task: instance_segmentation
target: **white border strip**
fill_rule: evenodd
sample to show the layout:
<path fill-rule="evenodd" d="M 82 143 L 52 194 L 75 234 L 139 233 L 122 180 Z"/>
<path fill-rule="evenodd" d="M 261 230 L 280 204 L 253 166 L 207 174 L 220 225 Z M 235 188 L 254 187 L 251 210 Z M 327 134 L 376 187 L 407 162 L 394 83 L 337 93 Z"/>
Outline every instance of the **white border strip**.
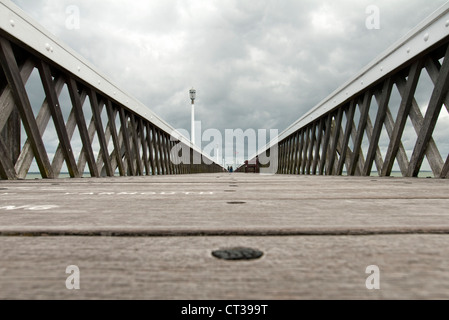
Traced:
<path fill-rule="evenodd" d="M 216 162 L 208 155 L 202 153 L 201 149 L 194 145 L 186 138 L 142 103 L 121 89 L 117 86 L 88 61 L 46 30 L 29 16 L 21 9 L 9 0 L 0 0 L 0 28 L 36 51 L 89 84 L 107 96 L 115 100 L 127 108 L 160 128 L 168 134 L 174 133 L 179 140 L 204 156 L 214 163 Z"/>
<path fill-rule="evenodd" d="M 360 71 L 357 75 L 352 78 L 291 125 L 279 135 L 277 140 L 273 140 L 268 144 L 256 153 L 260 154 L 298 130 L 317 119 L 349 99 L 356 94 L 364 90 L 384 76 L 393 71 L 401 65 L 411 60 L 421 53 L 449 35 L 449 2 L 447 2 L 419 24 L 407 34 Z"/>

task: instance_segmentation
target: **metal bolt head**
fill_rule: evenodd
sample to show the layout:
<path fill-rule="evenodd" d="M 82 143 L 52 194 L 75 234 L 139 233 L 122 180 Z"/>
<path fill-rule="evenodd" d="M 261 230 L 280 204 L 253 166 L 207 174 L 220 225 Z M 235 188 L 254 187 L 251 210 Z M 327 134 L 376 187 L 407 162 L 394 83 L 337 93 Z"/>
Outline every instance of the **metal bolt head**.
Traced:
<path fill-rule="evenodd" d="M 228 260 L 252 260 L 257 259 L 263 256 L 263 252 L 255 249 L 242 247 L 235 247 L 233 248 L 227 248 L 213 251 L 212 254 L 215 257 L 219 259 Z"/>

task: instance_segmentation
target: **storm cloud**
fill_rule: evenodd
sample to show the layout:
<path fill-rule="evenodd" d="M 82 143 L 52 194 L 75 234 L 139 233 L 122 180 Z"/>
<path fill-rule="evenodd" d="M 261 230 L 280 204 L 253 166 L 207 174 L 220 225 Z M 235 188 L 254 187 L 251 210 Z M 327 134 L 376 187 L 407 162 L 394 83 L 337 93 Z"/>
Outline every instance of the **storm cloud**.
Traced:
<path fill-rule="evenodd" d="M 302 1 L 246 0 L 235 1 L 163 0 L 108 1 L 80 0 L 12 0 L 20 7 L 52 33 L 83 56 L 116 83 L 174 127 L 190 130 L 190 107 L 187 91 L 193 86 L 197 91 L 196 119 L 201 121 L 203 129 L 215 128 L 224 133 L 225 129 L 277 129 L 281 132 L 327 96 L 426 17 L 447 1 L 443 0 L 345 0 L 341 1 L 307 0 Z M 371 4 L 379 8 L 380 29 L 368 29 L 365 22 L 369 16 L 366 10 Z M 70 17 L 70 5 L 79 11 L 79 28 L 68 28 L 67 22 Z"/>

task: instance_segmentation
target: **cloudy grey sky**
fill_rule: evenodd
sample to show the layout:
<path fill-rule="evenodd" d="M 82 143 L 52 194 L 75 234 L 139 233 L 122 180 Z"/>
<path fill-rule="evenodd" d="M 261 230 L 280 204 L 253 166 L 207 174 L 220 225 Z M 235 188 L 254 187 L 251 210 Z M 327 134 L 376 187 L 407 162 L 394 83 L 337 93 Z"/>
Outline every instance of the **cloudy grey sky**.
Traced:
<path fill-rule="evenodd" d="M 258 0 L 201 1 L 197 0 L 135 0 L 131 1 L 67 0 L 12 0 L 47 29 L 95 65 L 105 74 L 174 127 L 190 130 L 190 108 L 187 91 L 193 86 L 197 90 L 196 119 L 202 121 L 203 130 L 215 127 L 224 133 L 224 129 L 279 129 L 280 132 L 327 96 L 426 17 L 446 2 L 446 0 Z M 376 5 L 380 11 L 380 29 L 368 29 L 365 23 L 368 16 L 366 7 Z M 68 6 L 75 6 L 80 12 L 80 28 L 71 30 L 66 26 Z"/>

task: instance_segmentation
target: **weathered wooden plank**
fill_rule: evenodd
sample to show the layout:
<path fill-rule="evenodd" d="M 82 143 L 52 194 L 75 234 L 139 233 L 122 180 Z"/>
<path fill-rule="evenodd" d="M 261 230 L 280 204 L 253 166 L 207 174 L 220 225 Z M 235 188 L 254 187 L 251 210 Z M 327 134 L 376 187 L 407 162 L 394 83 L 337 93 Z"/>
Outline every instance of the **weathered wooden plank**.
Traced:
<path fill-rule="evenodd" d="M 101 149 L 97 157 L 96 164 L 99 171 L 101 177 L 107 177 L 106 169 L 103 162 L 102 156 L 101 156 L 103 152 L 102 153 Z M 109 144 L 111 140 L 111 134 L 112 136 L 110 129 L 109 120 L 106 124 L 104 135 L 105 135 L 106 144 L 108 145 L 108 153 L 109 151 Z M 110 162 L 111 168 L 115 176 L 116 163 L 114 159 L 114 167 L 112 162 L 114 158 L 114 157 L 111 152 L 108 156 L 108 161 Z M 100 105 L 104 105 L 104 103 L 102 100 L 98 102 Z"/>
<path fill-rule="evenodd" d="M 32 148 L 31 139 L 27 138 L 15 166 L 16 171 L 20 180 L 25 178 L 32 163 L 34 158 L 34 154 Z M 38 114 L 36 118 L 36 122 L 41 136 L 42 137 L 48 124 L 51 117 L 51 112 L 46 97 L 42 104 Z M 55 87 L 56 95 L 59 96 L 62 90 L 64 83 L 63 77 L 57 77 L 55 83 Z M 55 173 L 55 177 L 57 177 L 59 172 L 60 172 L 60 168 L 55 168 L 52 163 L 53 172 Z M 65 160 L 63 152 L 61 153 L 62 160 L 61 163 Z M 54 160 L 56 156 L 52 159 Z"/>
<path fill-rule="evenodd" d="M 377 172 L 380 172 L 383 165 L 383 160 L 379 146 L 378 145 L 375 149 L 375 156 L 374 161 L 376 166 Z M 370 141 L 371 141 L 373 130 L 373 126 L 369 115 L 368 114 L 366 130 L 366 134 L 369 142 Z M 363 167 L 361 170 L 361 174 L 364 175 L 362 174 L 363 170 Z M 364 161 L 363 165 L 364 167 L 364 163 L 365 163 Z"/>
<path fill-rule="evenodd" d="M 324 118 L 323 116 L 319 121 L 318 135 L 316 140 L 315 151 L 315 156 L 313 161 L 312 170 L 312 174 L 315 175 L 317 174 L 317 168 L 320 156 L 319 152 L 320 148 L 320 146 L 323 134 Z"/>
<path fill-rule="evenodd" d="M 335 128 L 333 138 L 333 142 L 331 146 L 330 153 L 330 157 L 327 169 L 327 174 L 329 175 L 333 175 L 334 173 L 334 164 L 337 151 L 337 146 L 339 139 L 339 135 L 341 130 L 342 122 L 343 111 L 344 107 L 340 107 L 338 111 L 336 120 L 335 121 Z"/>
<path fill-rule="evenodd" d="M 172 159 L 172 154 L 171 150 L 172 150 L 170 145 L 171 143 L 169 134 L 164 134 L 165 138 L 165 142 L 167 158 L 169 166 L 170 172 L 170 174 L 175 174 L 175 168 Z M 206 168 L 210 166 L 206 165 Z"/>
<path fill-rule="evenodd" d="M 171 155 L 170 140 L 170 135 L 164 132 L 164 144 L 166 152 L 167 157 L 167 161 L 169 172 L 169 174 L 174 174 L 174 168 Z M 202 162 L 204 165 L 203 168 L 207 173 L 207 169 L 208 165 L 204 164 L 205 163 L 204 162 L 202 158 Z"/>
<path fill-rule="evenodd" d="M 429 141 L 428 146 L 426 150 L 426 155 L 430 166 L 432 170 L 435 177 L 438 177 L 444 164 L 440 153 L 432 136 Z M 416 133 L 418 135 L 422 127 L 424 119 L 419 106 L 416 100 L 417 99 L 413 99 L 412 104 L 410 111 L 409 117 Z M 403 96 L 405 91 L 406 81 L 403 77 L 397 77 L 396 84 L 401 97 Z M 408 171 L 408 165 L 407 168 Z"/>
<path fill-rule="evenodd" d="M 288 138 L 287 139 L 287 156 L 286 165 L 286 169 L 285 173 L 287 174 L 291 174 L 290 168 L 291 168 L 292 163 L 292 159 L 294 147 L 294 136 L 293 134 Z"/>
<path fill-rule="evenodd" d="M 428 144 L 436 125 L 443 103 L 448 95 L 449 87 L 449 45 L 440 71 L 440 73 L 431 96 L 422 127 L 418 136 L 411 158 L 408 171 L 406 176 L 413 177 L 418 176 L 425 154 Z"/>
<path fill-rule="evenodd" d="M 110 129 L 111 134 L 114 147 L 114 150 L 118 151 L 115 154 L 116 163 L 118 167 L 120 176 L 125 176 L 126 174 L 124 168 L 120 150 L 121 150 L 121 148 L 119 142 L 119 138 L 117 134 L 116 119 L 117 109 L 113 107 L 112 102 L 108 99 L 106 102 L 106 108 Z"/>
<path fill-rule="evenodd" d="M 8 150 L 1 136 L 0 139 L 0 177 L 3 179 L 13 180 L 17 179 L 17 175 L 12 161 L 10 158 Z"/>
<path fill-rule="evenodd" d="M 154 147 L 153 142 L 151 136 L 152 131 L 150 126 L 149 122 L 145 122 L 146 129 L 147 133 L 146 137 L 149 151 L 148 150 L 149 156 L 149 158 L 151 169 L 152 176 L 157 174 L 156 169 L 154 157 Z"/>
<path fill-rule="evenodd" d="M 46 96 L 47 103 L 54 123 L 56 132 L 58 136 L 59 142 L 61 145 L 68 171 L 71 177 L 80 177 L 76 162 L 73 153 L 72 147 L 67 133 L 63 116 L 59 102 L 55 84 L 52 79 L 52 76 L 50 68 L 44 61 L 40 61 L 38 65 L 40 76 Z M 54 173 L 59 175 L 59 171 Z"/>
<path fill-rule="evenodd" d="M 139 131 L 140 135 L 140 142 L 142 149 L 143 165 L 144 163 L 145 173 L 146 175 L 150 175 L 150 167 L 148 159 L 147 148 L 146 140 L 146 136 L 145 132 L 146 130 L 143 119 L 139 117 L 138 122 Z"/>
<path fill-rule="evenodd" d="M 3 129 L 8 120 L 11 113 L 15 108 L 15 103 L 13 95 L 11 89 L 8 84 L 3 91 L 0 96 L 0 131 Z M 26 84 L 34 68 L 34 62 L 29 58 L 20 68 L 20 75 L 24 84 Z"/>
<path fill-rule="evenodd" d="M 278 154 L 279 160 L 279 165 L 278 172 L 279 174 L 283 174 L 284 162 L 285 140 L 284 140 L 279 143 L 279 156 Z"/>
<path fill-rule="evenodd" d="M 281 174 L 282 172 L 282 142 L 278 142 L 278 165 L 276 174 Z"/>
<path fill-rule="evenodd" d="M 123 141 L 125 148 L 125 156 L 128 166 L 128 170 L 131 176 L 137 175 L 135 170 L 131 152 L 130 139 L 128 128 L 128 120 L 122 107 L 119 107 L 119 116 L 121 125 L 121 129 L 123 136 Z"/>
<path fill-rule="evenodd" d="M 87 128 L 88 136 L 91 143 L 91 146 L 93 146 L 93 142 L 96 134 L 96 127 L 94 119 L 94 117 L 92 114 L 89 124 Z M 82 170 L 84 170 L 87 159 L 86 158 L 84 150 L 83 149 L 78 160 L 78 168 L 82 168 Z M 101 154 L 101 150 L 100 153 L 97 154 L 97 158 L 100 157 L 103 163 L 103 158 Z M 101 105 L 100 107 L 99 105 L 100 111 L 99 110 L 100 114 L 102 111 L 103 105 Z M 100 171 L 96 162 L 97 169 L 100 173 Z"/>
<path fill-rule="evenodd" d="M 407 155 L 403 146 L 402 142 L 399 143 L 398 151 L 396 157 L 402 175 L 405 176 L 406 172 L 408 168 L 408 160 Z M 394 122 L 393 117 L 390 110 L 388 106 L 387 105 L 386 112 L 385 123 L 384 123 L 389 139 L 391 139 L 394 127 Z M 375 95 L 378 105 L 380 105 L 381 101 L 381 97 L 379 92 L 378 91 Z M 379 175 L 382 176 L 381 170 L 378 171 Z"/>
<path fill-rule="evenodd" d="M 349 140 L 351 136 L 352 128 L 354 121 L 354 117 L 356 105 L 356 99 L 353 99 L 350 103 L 349 107 L 346 111 L 346 124 L 344 138 L 343 138 L 341 154 L 338 162 L 336 174 L 338 175 L 342 175 L 347 155 L 347 151 L 349 148 Z M 349 169 L 349 165 L 347 169 L 348 171 Z"/>
<path fill-rule="evenodd" d="M 62 148 L 61 144 L 59 144 L 52 162 L 52 165 L 54 172 L 60 172 L 64 161 L 64 157 Z M 75 114 L 73 106 L 66 123 L 66 129 L 69 139 L 71 140 L 73 136 L 76 126 L 76 119 Z M 83 105 L 87 96 L 86 92 L 83 90 L 80 94 L 80 104 Z M 56 82 L 56 90 L 58 90 L 58 82 Z M 81 175 L 84 172 L 79 171 Z M 61 88 L 62 91 L 62 85 Z M 39 119 L 39 114 L 38 117 Z"/>
<path fill-rule="evenodd" d="M 6 77 L 11 88 L 16 105 L 19 110 L 23 125 L 27 134 L 30 139 L 34 155 L 42 177 L 45 178 L 54 178 L 53 171 L 41 136 L 39 132 L 38 128 L 26 90 L 10 43 L 5 38 L 0 38 L 0 60 Z"/>
<path fill-rule="evenodd" d="M 325 132 L 324 139 L 322 147 L 322 151 L 320 156 L 321 158 L 319 171 L 319 175 L 323 175 L 325 170 L 325 166 L 327 158 L 327 155 L 330 137 L 331 136 L 331 132 L 332 114 L 328 113 L 326 121 Z"/>
<path fill-rule="evenodd" d="M 117 150 L 115 147 L 112 156 L 112 167 L 116 169 L 118 168 L 117 158 L 124 159 L 126 150 L 125 149 L 123 137 L 122 128 L 120 128 L 120 129 L 117 135 L 118 135 L 118 143 L 119 147 Z M 121 176 L 126 176 L 128 171 L 127 162 L 128 161 L 122 161 L 123 169 L 123 173 L 124 174 L 120 173 Z"/>
<path fill-rule="evenodd" d="M 303 127 L 302 129 L 298 131 L 298 136 L 299 142 L 297 154 L 297 161 L 295 161 L 295 170 L 296 170 L 298 175 L 302 173 L 301 172 L 300 169 L 302 165 L 303 159 L 302 154 L 303 156 L 303 151 L 305 140 L 305 131 Z"/>
<path fill-rule="evenodd" d="M 398 113 L 389 145 L 385 158 L 384 163 L 381 174 L 383 176 L 389 176 L 391 172 L 398 149 L 406 123 L 407 119 L 409 115 L 420 74 L 422 67 L 422 60 L 417 60 L 410 68 L 410 69 L 405 91 L 404 92 L 404 96 L 401 102 Z"/>
<path fill-rule="evenodd" d="M 306 139 L 302 152 L 303 153 L 301 167 L 301 174 L 305 174 L 306 166 L 309 160 L 308 157 L 308 152 L 310 141 L 310 137 L 312 126 L 310 125 L 305 128 Z"/>
<path fill-rule="evenodd" d="M 354 142 L 353 152 L 351 160 L 351 165 L 349 170 L 348 175 L 353 176 L 356 174 L 356 167 L 359 165 L 363 167 L 363 159 L 360 157 L 361 153 L 361 146 L 367 123 L 367 119 L 368 119 L 371 100 L 373 94 L 371 89 L 368 89 L 364 95 L 363 102 L 361 106 L 359 124 L 357 128 L 357 133 Z"/>
<path fill-rule="evenodd" d="M 290 139 L 288 138 L 286 139 L 285 148 L 285 155 L 284 172 L 286 174 L 288 174 L 289 161 L 290 149 L 292 144 Z"/>
<path fill-rule="evenodd" d="M 159 153 L 159 157 L 162 171 L 162 175 L 166 175 L 167 174 L 166 159 L 162 145 L 162 134 L 159 128 L 156 128 L 157 136 L 157 142 Z"/>
<path fill-rule="evenodd" d="M 94 154 L 92 149 L 91 140 L 85 120 L 84 112 L 83 111 L 77 84 L 73 78 L 69 77 L 66 81 L 73 108 L 78 129 L 83 146 L 81 153 L 78 160 L 78 169 L 80 173 L 84 172 L 84 164 L 81 158 L 84 156 L 86 160 L 92 177 L 100 177 L 96 164 Z"/>
<path fill-rule="evenodd" d="M 155 160 L 157 172 L 158 175 L 162 175 L 162 170 L 161 157 L 159 151 L 159 146 L 158 142 L 156 129 L 154 125 L 151 125 L 152 131 L 152 141 L 153 143 Z M 190 164 L 192 163 L 192 158 L 190 158 L 189 168 L 191 168 Z"/>
<path fill-rule="evenodd" d="M 285 174 L 289 174 L 290 158 L 292 153 L 292 149 L 293 143 L 291 137 L 289 137 L 288 139 L 287 137 L 286 148 L 286 153 L 285 170 Z"/>
<path fill-rule="evenodd" d="M 143 170 L 142 163 L 140 155 L 140 149 L 138 139 L 138 128 L 136 123 L 135 116 L 132 112 L 130 118 L 131 133 L 131 137 L 133 145 L 136 167 L 137 171 L 136 172 L 137 175 L 143 175 Z"/>
<path fill-rule="evenodd" d="M 14 98 L 9 85 L 6 82 L 5 87 L 2 89 L 0 97 L 0 132 L 5 143 L 5 147 L 7 148 L 9 157 L 14 164 L 17 162 L 21 152 L 21 122 L 19 110 L 15 106 Z M 31 59 L 27 59 L 20 67 L 20 75 L 24 84 L 27 82 L 34 68 L 34 63 Z"/>
<path fill-rule="evenodd" d="M 314 121 L 312 129 L 312 134 L 310 143 L 308 159 L 306 169 L 306 174 L 309 175 L 310 175 L 311 171 L 310 171 L 313 159 L 313 154 L 314 146 L 316 142 L 316 135 L 317 121 Z"/>
<path fill-rule="evenodd" d="M 298 158 L 298 153 L 300 141 L 300 131 L 296 131 L 294 134 L 294 146 L 292 158 L 291 162 L 291 170 L 292 174 L 299 174 L 299 169 L 298 171 L 296 165 Z"/>
<path fill-rule="evenodd" d="M 391 77 L 385 80 L 383 86 L 381 93 L 380 103 L 378 105 L 378 110 L 372 135 L 370 139 L 370 143 L 366 158 L 366 159 L 362 174 L 368 177 L 371 173 L 372 167 L 376 154 L 376 150 L 378 149 L 379 140 L 382 132 L 382 128 L 385 121 L 386 112 L 390 99 L 394 82 Z"/>
<path fill-rule="evenodd" d="M 449 178 L 449 154 L 444 165 L 442 169 L 441 173 L 439 177 L 442 178 Z"/>
<path fill-rule="evenodd" d="M 290 142 L 289 139 L 285 139 L 284 148 L 284 154 L 283 173 L 286 174 L 288 173 L 288 159 Z"/>
<path fill-rule="evenodd" d="M 434 85 L 437 83 L 438 78 L 441 67 L 441 66 L 438 60 L 433 58 L 434 57 L 429 57 L 425 62 L 425 67 Z M 449 96 L 446 96 L 444 103 L 448 112 L 449 112 Z"/>
<path fill-rule="evenodd" d="M 100 107 L 98 101 L 96 93 L 92 88 L 88 88 L 88 94 L 92 111 L 92 116 L 97 134 L 98 139 L 100 147 L 100 154 L 103 160 L 103 163 L 106 170 L 106 174 L 109 176 L 114 176 L 109 157 L 109 154 L 105 137 L 103 124 L 102 123 Z"/>

